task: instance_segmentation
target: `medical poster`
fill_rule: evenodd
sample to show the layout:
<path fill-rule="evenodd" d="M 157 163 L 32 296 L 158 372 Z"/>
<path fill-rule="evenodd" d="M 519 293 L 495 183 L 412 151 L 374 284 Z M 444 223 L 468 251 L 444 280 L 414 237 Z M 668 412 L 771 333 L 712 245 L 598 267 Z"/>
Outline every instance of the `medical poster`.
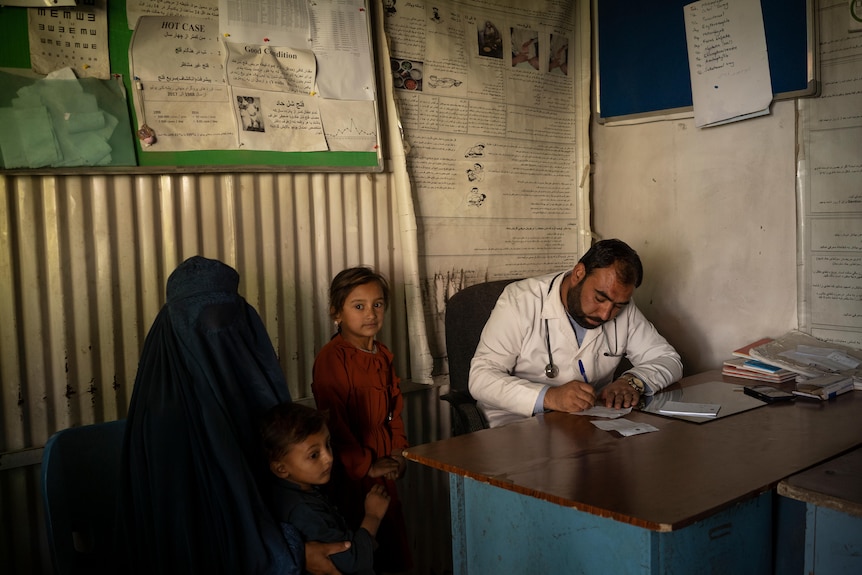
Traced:
<path fill-rule="evenodd" d="M 364 3 L 353 1 L 336 5 L 288 10 L 282 5 L 281 16 L 293 23 L 270 33 L 271 21 L 261 9 L 276 10 L 276 6 L 263 3 L 257 10 L 236 11 L 223 7 L 231 18 L 191 18 L 178 15 L 138 15 L 129 53 L 139 137 L 148 151 L 235 150 L 308 152 L 315 151 L 377 151 L 379 147 L 373 68 Z M 331 33 L 334 21 L 343 23 L 340 40 Z M 309 40 L 312 30 L 320 30 L 316 43 Z M 343 41 L 348 31 L 355 41 Z"/>
<path fill-rule="evenodd" d="M 821 92 L 819 98 L 800 99 L 800 158 L 798 180 L 800 215 L 799 233 L 801 250 L 799 254 L 801 269 L 799 290 L 800 306 L 800 329 L 821 339 L 862 349 L 862 214 L 862 120 L 862 35 L 847 29 L 847 1 L 830 0 L 819 3 Z"/>
<path fill-rule="evenodd" d="M 589 61 L 579 47 L 589 43 L 588 17 L 578 14 L 575 2 L 540 2 L 534 5 L 510 2 L 388 2 L 384 2 L 384 22 L 391 45 L 389 68 L 408 149 L 407 162 L 420 226 L 427 299 L 443 305 L 447 296 L 465 286 L 491 279 L 524 277 L 573 266 L 584 245 L 589 245 L 589 223 L 584 216 L 587 198 L 583 171 L 587 163 Z"/>
<path fill-rule="evenodd" d="M 106 0 L 85 0 L 74 6 L 32 8 L 28 10 L 28 28 L 31 64 L 34 72 L 44 75 L 66 68 L 73 70 L 77 78 L 96 78 L 106 80 L 110 78 L 110 68 L 108 46 L 108 34 Z"/>
<path fill-rule="evenodd" d="M 513 0 L 424 2 L 384 0 L 384 24 L 390 44 L 389 70 L 404 136 L 407 162 L 422 249 L 419 258 L 423 302 L 430 333 L 442 334 L 447 298 L 467 286 L 494 279 L 529 277 L 572 267 L 590 243 L 589 204 L 589 2 L 517 2 Z M 429 342 L 433 357 L 445 356 L 445 343 L 438 339 Z"/>

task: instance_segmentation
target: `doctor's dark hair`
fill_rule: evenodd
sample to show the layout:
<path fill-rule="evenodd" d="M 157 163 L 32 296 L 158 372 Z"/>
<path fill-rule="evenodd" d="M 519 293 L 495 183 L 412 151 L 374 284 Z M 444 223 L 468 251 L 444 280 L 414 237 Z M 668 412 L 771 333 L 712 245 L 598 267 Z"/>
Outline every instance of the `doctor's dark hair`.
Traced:
<path fill-rule="evenodd" d="M 369 267 L 361 266 L 345 269 L 337 274 L 331 283 L 329 293 L 330 315 L 333 319 L 337 313 L 342 310 L 346 300 L 352 290 L 358 286 L 373 282 L 377 282 L 380 286 L 384 302 L 384 307 L 388 309 L 390 290 L 386 278 Z"/>
<path fill-rule="evenodd" d="M 260 426 L 260 433 L 264 452 L 268 462 L 277 461 L 287 454 L 291 447 L 302 442 L 311 435 L 319 432 L 325 427 L 329 412 L 322 411 L 300 404 L 288 401 L 276 405 L 268 410 L 263 417 Z"/>
<path fill-rule="evenodd" d="M 636 251 L 619 239 L 610 239 L 597 242 L 578 261 L 584 265 L 587 277 L 596 269 L 610 267 L 617 264 L 617 276 L 622 283 L 639 287 L 643 278 L 643 269 L 641 261 Z"/>

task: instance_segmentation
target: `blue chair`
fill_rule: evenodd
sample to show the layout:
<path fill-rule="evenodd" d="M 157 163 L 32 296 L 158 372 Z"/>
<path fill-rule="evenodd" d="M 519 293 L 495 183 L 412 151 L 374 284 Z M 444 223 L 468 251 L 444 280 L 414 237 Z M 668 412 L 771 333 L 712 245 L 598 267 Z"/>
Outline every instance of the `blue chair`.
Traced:
<path fill-rule="evenodd" d="M 504 288 L 517 279 L 504 279 L 476 284 L 463 289 L 452 296 L 447 303 L 445 318 L 445 333 L 449 370 L 449 392 L 441 396 L 442 400 L 450 403 L 452 436 L 455 436 L 488 428 L 488 424 L 469 391 L 468 385 L 470 364 L 479 342 L 482 330 Z"/>
<path fill-rule="evenodd" d="M 118 535 L 122 532 L 118 520 L 120 476 L 125 420 L 120 420 L 60 430 L 50 437 L 44 449 L 42 463 L 42 487 L 48 539 L 55 573 L 61 575 L 119 573 L 124 571 L 119 562 L 122 556 L 122 541 Z"/>

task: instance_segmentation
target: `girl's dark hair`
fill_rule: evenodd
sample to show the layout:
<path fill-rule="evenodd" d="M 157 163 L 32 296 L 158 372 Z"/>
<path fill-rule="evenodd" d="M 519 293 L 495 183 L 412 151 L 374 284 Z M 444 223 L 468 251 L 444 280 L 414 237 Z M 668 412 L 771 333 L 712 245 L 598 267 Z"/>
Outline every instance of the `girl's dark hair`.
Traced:
<path fill-rule="evenodd" d="M 619 239 L 610 239 L 597 242 L 579 260 L 585 267 L 587 277 L 594 269 L 610 267 L 616 265 L 617 276 L 622 283 L 639 287 L 643 278 L 643 269 L 641 261 L 636 251 Z"/>
<path fill-rule="evenodd" d="M 381 288 L 385 308 L 388 308 L 389 302 L 389 285 L 386 279 L 383 275 L 376 272 L 370 267 L 361 266 L 346 269 L 338 273 L 332 281 L 329 290 L 330 315 L 334 318 L 337 313 L 342 309 L 347 298 L 351 291 L 358 286 L 373 282 L 377 282 Z"/>
<path fill-rule="evenodd" d="M 311 435 L 319 432 L 326 426 L 327 413 L 301 404 L 290 402 L 284 402 L 269 409 L 265 414 L 261 422 L 260 431 L 264 451 L 268 461 L 275 461 L 281 459 L 289 450 L 292 446 L 302 442 Z"/>

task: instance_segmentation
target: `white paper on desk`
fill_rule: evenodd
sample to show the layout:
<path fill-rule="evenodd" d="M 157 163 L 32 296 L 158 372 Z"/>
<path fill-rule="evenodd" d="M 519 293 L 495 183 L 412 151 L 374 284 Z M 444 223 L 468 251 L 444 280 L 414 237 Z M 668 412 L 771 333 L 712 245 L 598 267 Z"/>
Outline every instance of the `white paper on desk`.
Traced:
<path fill-rule="evenodd" d="M 594 416 L 610 419 L 615 419 L 628 414 L 632 411 L 632 408 L 612 408 L 596 405 L 588 409 L 577 412 L 570 412 L 575 415 Z"/>
<path fill-rule="evenodd" d="M 760 3 L 743 0 L 701 0 L 684 6 L 684 15 L 695 120 L 696 127 L 708 127 L 767 114 L 773 97 L 762 14 Z"/>
<path fill-rule="evenodd" d="M 607 431 L 616 431 L 624 436 L 629 436 L 651 432 L 658 431 L 658 428 L 646 423 L 635 422 L 624 419 L 616 419 L 612 420 L 594 420 L 590 422 L 600 429 Z"/>
<path fill-rule="evenodd" d="M 667 401 L 659 408 L 659 413 L 669 415 L 679 415 L 695 417 L 716 417 L 720 409 L 720 404 L 702 403 L 689 402 Z"/>

